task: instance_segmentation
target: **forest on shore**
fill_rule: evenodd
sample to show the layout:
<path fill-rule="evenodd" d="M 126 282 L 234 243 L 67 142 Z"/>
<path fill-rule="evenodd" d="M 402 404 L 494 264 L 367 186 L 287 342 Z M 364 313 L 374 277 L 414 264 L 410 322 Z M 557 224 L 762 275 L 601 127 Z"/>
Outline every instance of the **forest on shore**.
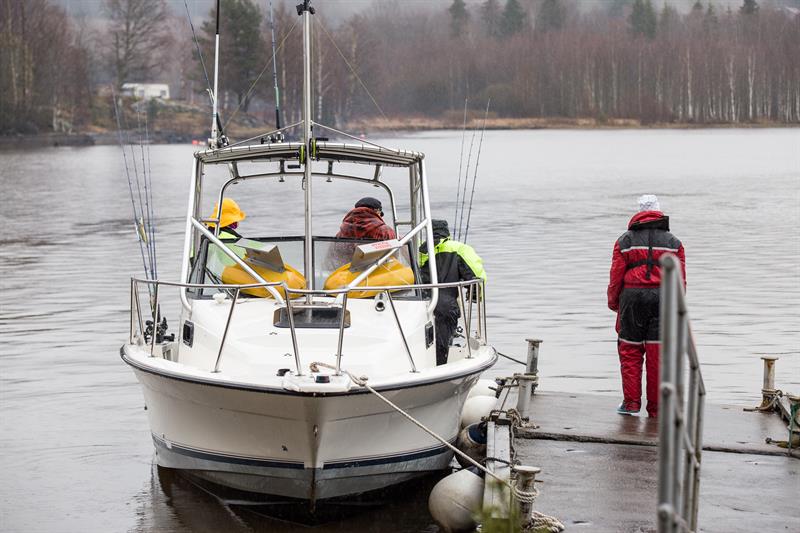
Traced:
<path fill-rule="evenodd" d="M 460 125 L 466 111 L 471 120 L 482 118 L 488 105 L 489 122 L 496 127 L 698 125 L 800 124 L 800 3 L 796 0 L 769 1 L 745 0 L 736 8 L 698 0 L 686 11 L 654 0 L 609 0 L 587 10 L 576 0 L 444 0 L 425 4 L 380 1 L 333 23 L 320 1 L 313 25 L 313 108 L 316 121 L 336 127 L 441 127 Z M 166 130 L 202 135 L 210 123 L 208 84 L 213 75 L 214 10 L 192 20 L 188 10 L 179 12 L 162 0 L 104 0 L 102 14 L 90 21 L 73 17 L 51 0 L 0 0 L 0 132 L 4 135 L 55 132 L 105 132 L 115 130 L 114 101 L 122 105 L 124 123 L 140 122 L 143 111 L 153 131 Z M 273 83 L 271 23 L 267 1 L 221 0 L 220 113 L 225 124 L 238 131 L 265 129 L 274 124 L 276 93 Z M 302 89 L 302 28 L 291 2 L 275 1 L 274 16 L 278 97 L 284 125 L 300 119 Z M 170 99 L 142 102 L 120 96 L 128 83 L 164 83 L 170 85 Z"/>

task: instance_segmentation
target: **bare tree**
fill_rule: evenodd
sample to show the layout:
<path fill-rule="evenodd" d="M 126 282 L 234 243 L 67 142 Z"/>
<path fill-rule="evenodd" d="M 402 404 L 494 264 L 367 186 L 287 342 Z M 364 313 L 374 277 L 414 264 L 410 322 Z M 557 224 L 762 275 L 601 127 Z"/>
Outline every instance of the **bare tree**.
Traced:
<path fill-rule="evenodd" d="M 171 39 L 167 25 L 169 14 L 164 0 L 106 0 L 105 8 L 110 21 L 106 45 L 109 58 L 113 69 L 115 82 L 118 92 L 123 84 L 130 81 L 144 81 L 161 71 L 162 56 L 170 47 Z"/>

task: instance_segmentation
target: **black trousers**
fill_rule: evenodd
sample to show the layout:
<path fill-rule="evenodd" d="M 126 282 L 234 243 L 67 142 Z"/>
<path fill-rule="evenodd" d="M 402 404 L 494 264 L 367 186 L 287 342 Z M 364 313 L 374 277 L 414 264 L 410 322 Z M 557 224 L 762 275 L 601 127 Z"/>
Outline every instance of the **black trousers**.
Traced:
<path fill-rule="evenodd" d="M 447 364 L 447 362 L 450 345 L 455 335 L 458 325 L 459 311 L 456 303 L 455 305 L 444 307 L 441 310 L 438 305 L 434 313 L 435 319 L 436 347 L 437 365 Z"/>
<path fill-rule="evenodd" d="M 660 296 L 658 288 L 635 289 L 627 288 L 622 291 L 620 298 L 619 317 L 620 322 L 619 335 L 621 340 L 633 343 L 642 343 L 646 341 L 658 341 L 660 336 L 659 328 Z"/>

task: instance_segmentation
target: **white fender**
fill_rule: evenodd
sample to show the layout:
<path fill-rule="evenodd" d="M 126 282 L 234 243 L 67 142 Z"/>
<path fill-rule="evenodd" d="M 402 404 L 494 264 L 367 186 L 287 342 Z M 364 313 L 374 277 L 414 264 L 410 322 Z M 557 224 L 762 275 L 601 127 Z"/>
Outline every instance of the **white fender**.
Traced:
<path fill-rule="evenodd" d="M 497 400 L 493 397 L 483 396 L 476 396 L 467 399 L 462 410 L 461 423 L 462 428 L 481 421 L 481 418 L 488 415 L 494 408 Z"/>
<path fill-rule="evenodd" d="M 471 398 L 475 396 L 488 396 L 495 397 L 495 391 L 490 389 L 492 387 L 496 388 L 498 386 L 494 380 L 486 379 L 479 379 L 473 387 L 469 392 L 467 397 Z"/>
<path fill-rule="evenodd" d="M 464 469 L 449 475 L 437 483 L 430 494 L 428 503 L 430 513 L 438 525 L 447 533 L 473 532 L 477 524 L 474 518 L 482 506 L 484 487 L 484 480 L 478 475 L 467 469 Z"/>

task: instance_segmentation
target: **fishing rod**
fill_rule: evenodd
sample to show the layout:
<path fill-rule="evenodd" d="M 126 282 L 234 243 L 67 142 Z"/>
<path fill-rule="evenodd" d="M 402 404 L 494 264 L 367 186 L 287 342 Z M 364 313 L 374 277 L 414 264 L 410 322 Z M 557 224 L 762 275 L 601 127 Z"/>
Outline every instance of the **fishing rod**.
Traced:
<path fill-rule="evenodd" d="M 476 129 L 473 128 L 467 160 L 467 164 L 464 175 L 465 176 L 463 188 L 463 192 L 461 195 L 460 216 L 458 221 L 454 221 L 454 229 L 453 238 L 457 240 L 459 236 L 460 230 L 463 222 L 464 212 L 464 204 L 466 200 L 468 180 L 472 152 L 473 150 L 476 133 Z"/>
<path fill-rule="evenodd" d="M 114 111 L 117 127 L 117 135 L 119 144 L 122 151 L 124 168 L 129 188 L 129 192 L 132 208 L 134 221 L 134 225 L 138 239 L 140 251 L 144 272 L 149 277 L 153 277 L 148 264 L 151 264 L 150 257 L 150 248 L 145 253 L 145 244 L 147 241 L 147 236 L 144 230 L 144 212 L 141 203 L 141 195 L 139 192 L 140 204 L 137 206 L 134 190 L 134 182 L 135 180 L 137 190 L 140 190 L 138 172 L 136 168 L 134 155 L 132 152 L 132 160 L 134 164 L 134 179 L 132 179 L 122 132 L 122 126 L 119 107 L 115 90 L 111 87 Z M 148 283 L 148 292 L 152 295 L 151 285 Z"/>
<path fill-rule="evenodd" d="M 211 148 L 218 148 L 220 145 L 220 136 L 221 125 L 218 112 L 218 93 L 219 71 L 220 34 L 220 0 L 216 0 L 215 46 L 214 75 L 214 81 L 212 103 L 212 120 L 211 139 L 209 139 L 209 144 Z"/>
<path fill-rule="evenodd" d="M 487 103 L 479 142 L 478 153 L 476 159 L 473 181 L 472 182 L 472 188 L 467 216 L 466 227 L 464 232 L 463 243 L 467 241 L 473 203 L 479 163 L 480 159 L 483 138 L 485 132 L 491 98 L 488 98 Z"/>
<path fill-rule="evenodd" d="M 274 21 L 272 0 L 269 0 L 269 7 L 272 53 L 273 81 L 275 96 L 275 114 L 276 130 L 281 130 L 280 98 L 277 74 L 276 51 L 275 26 Z M 276 140 L 279 142 L 283 140 L 283 133 L 279 131 L 276 135 Z"/>
<path fill-rule="evenodd" d="M 455 226 L 455 222 L 458 216 L 460 201 L 459 203 L 460 196 L 461 182 L 463 159 L 465 142 L 467 114 L 468 100 L 468 96 L 465 96 L 464 112 L 461 147 L 459 162 L 457 193 L 455 209 L 455 213 L 453 221 L 453 225 Z"/>

